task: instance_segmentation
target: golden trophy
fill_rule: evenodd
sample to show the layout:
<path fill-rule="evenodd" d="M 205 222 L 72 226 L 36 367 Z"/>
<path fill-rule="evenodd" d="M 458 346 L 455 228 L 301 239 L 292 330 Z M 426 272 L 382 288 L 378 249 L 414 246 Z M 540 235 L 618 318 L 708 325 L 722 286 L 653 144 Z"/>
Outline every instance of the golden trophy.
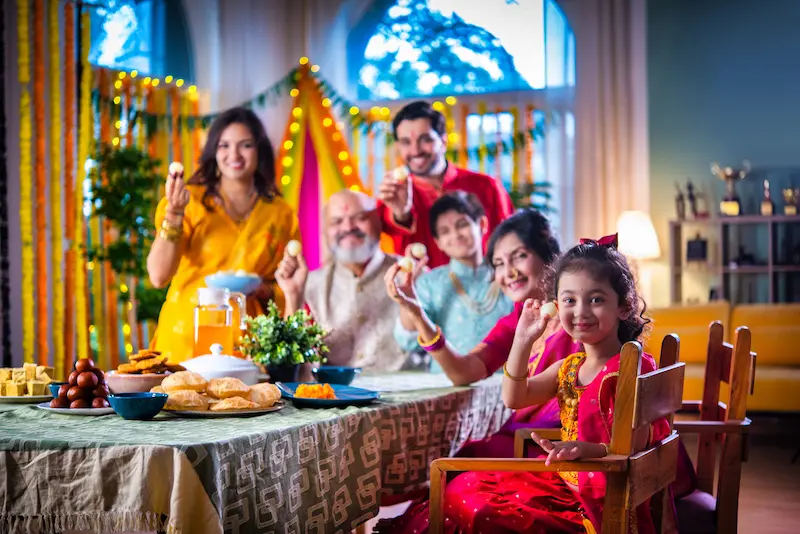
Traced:
<path fill-rule="evenodd" d="M 741 212 L 741 203 L 735 188 L 735 184 L 737 180 L 744 179 L 751 170 L 750 161 L 744 160 L 740 169 L 735 169 L 731 167 L 720 167 L 718 163 L 714 162 L 711 166 L 711 173 L 718 177 L 726 182 L 727 189 L 726 194 L 720 204 L 720 213 L 724 216 L 738 216 Z"/>
<path fill-rule="evenodd" d="M 796 189 L 788 188 L 782 190 L 784 201 L 784 215 L 796 216 L 798 207 L 798 199 L 800 196 L 800 188 Z"/>
<path fill-rule="evenodd" d="M 764 187 L 763 198 L 762 198 L 760 211 L 762 216 L 772 216 L 774 212 L 774 206 L 771 195 L 769 180 L 764 179 Z"/>

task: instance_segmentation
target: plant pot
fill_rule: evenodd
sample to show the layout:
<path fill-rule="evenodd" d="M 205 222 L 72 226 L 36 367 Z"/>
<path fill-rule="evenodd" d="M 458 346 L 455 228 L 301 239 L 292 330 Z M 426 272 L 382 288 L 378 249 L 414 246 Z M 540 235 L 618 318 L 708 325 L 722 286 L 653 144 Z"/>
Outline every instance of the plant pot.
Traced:
<path fill-rule="evenodd" d="M 268 365 L 267 368 L 270 383 L 281 382 L 290 383 L 298 381 L 301 365 L 299 364 L 294 364 L 292 365 Z"/>

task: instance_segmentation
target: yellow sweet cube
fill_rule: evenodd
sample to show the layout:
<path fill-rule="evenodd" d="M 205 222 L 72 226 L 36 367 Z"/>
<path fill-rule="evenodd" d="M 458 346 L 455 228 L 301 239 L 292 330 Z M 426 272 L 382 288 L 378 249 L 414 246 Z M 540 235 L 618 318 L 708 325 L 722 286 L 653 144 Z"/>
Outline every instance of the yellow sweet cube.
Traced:
<path fill-rule="evenodd" d="M 26 385 L 24 382 L 20 383 L 16 382 L 6 382 L 6 396 L 24 396 L 26 393 Z"/>
<path fill-rule="evenodd" d="M 53 367 L 47 366 L 37 365 L 36 367 L 35 380 L 44 380 L 43 374 L 49 377 L 50 381 L 54 380 L 55 374 Z"/>
<path fill-rule="evenodd" d="M 23 367 L 25 374 L 25 380 L 35 380 L 36 378 L 37 365 L 32 363 L 23 363 Z"/>
<path fill-rule="evenodd" d="M 27 396 L 42 396 L 47 394 L 47 387 L 45 383 L 41 381 L 32 381 L 27 381 Z"/>
<path fill-rule="evenodd" d="M 12 369 L 10 368 L 0 368 L 0 382 L 10 381 L 12 377 Z"/>
<path fill-rule="evenodd" d="M 6 396 L 6 382 L 4 381 L 2 382 L 0 382 L 0 397 Z"/>
<path fill-rule="evenodd" d="M 26 370 L 23 368 L 12 368 L 12 374 L 11 381 L 17 383 L 23 382 L 23 383 L 27 380 L 26 375 Z"/>

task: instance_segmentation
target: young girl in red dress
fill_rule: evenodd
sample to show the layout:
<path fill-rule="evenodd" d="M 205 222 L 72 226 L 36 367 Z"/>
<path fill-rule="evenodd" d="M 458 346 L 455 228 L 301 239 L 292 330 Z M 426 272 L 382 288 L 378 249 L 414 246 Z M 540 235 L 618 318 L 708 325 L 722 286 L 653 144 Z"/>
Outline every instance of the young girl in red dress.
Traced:
<path fill-rule="evenodd" d="M 639 338 L 647 321 L 642 316 L 643 304 L 636 293 L 633 275 L 624 257 L 616 249 L 616 235 L 599 241 L 584 241 L 569 251 L 556 262 L 551 294 L 556 300 L 560 322 L 566 333 L 583 346 L 583 350 L 553 364 L 540 374 L 528 378 L 528 360 L 531 345 L 542 336 L 548 319 L 547 308 L 543 314 L 540 301 L 530 299 L 526 301 L 516 327 L 514 341 L 504 370 L 503 397 L 507 406 L 516 409 L 544 403 L 553 397 L 558 400 L 562 430 L 562 442 L 552 442 L 533 434 L 534 439 L 548 456 L 545 462 L 607 456 L 610 441 L 621 349 L 624 343 Z M 469 472 L 457 476 L 446 488 L 445 507 L 447 531 L 479 534 L 530 533 L 592 533 L 600 531 L 606 483 L 604 473 L 583 473 Z M 631 512 L 630 531 L 646 534 L 655 533 L 648 502 Z M 652 425 L 650 440 L 663 439 L 670 430 L 665 418 Z M 657 368 L 651 355 L 644 355 L 641 372 L 646 373 Z"/>

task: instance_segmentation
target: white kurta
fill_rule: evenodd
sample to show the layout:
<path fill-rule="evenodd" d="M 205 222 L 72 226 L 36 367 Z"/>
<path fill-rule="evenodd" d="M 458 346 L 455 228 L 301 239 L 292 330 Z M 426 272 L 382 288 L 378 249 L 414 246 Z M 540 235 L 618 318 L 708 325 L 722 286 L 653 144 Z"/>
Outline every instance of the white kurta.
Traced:
<path fill-rule="evenodd" d="M 316 322 L 331 333 L 325 340 L 330 352 L 327 356 L 328 364 L 361 367 L 365 370 L 392 371 L 402 369 L 409 355 L 401 350 L 393 336 L 393 328 L 399 313 L 399 307 L 386 294 L 383 278 L 387 270 L 396 262 L 396 258 L 378 251 L 367 265 L 362 275 L 358 277 L 351 271 L 334 261 L 329 262 L 309 274 L 305 289 L 305 300 Z"/>

